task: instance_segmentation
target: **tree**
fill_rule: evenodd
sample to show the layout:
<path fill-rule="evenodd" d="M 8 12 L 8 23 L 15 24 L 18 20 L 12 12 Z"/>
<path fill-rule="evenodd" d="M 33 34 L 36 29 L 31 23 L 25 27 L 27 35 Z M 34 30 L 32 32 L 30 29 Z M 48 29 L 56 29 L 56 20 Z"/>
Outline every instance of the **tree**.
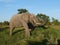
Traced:
<path fill-rule="evenodd" d="M 49 16 L 48 16 L 44 14 L 37 14 L 37 16 L 38 20 L 43 24 L 41 25 L 45 25 L 49 22 L 50 22 Z"/>
<path fill-rule="evenodd" d="M 8 25 L 9 25 L 9 22 L 8 21 L 4 21 L 3 24 Z"/>
<path fill-rule="evenodd" d="M 25 13 L 29 11 L 25 9 L 18 9 L 18 14 Z"/>
<path fill-rule="evenodd" d="M 58 20 L 52 17 L 52 25 L 59 25 L 60 23 Z"/>
<path fill-rule="evenodd" d="M 2 25 L 2 22 L 0 22 L 0 25 Z"/>

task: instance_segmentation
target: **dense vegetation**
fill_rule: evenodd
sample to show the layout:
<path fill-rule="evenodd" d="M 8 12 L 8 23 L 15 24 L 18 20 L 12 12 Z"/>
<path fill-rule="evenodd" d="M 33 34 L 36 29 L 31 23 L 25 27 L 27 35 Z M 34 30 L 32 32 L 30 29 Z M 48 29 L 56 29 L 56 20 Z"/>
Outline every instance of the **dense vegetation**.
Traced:
<path fill-rule="evenodd" d="M 56 44 L 58 42 L 56 41 L 60 39 L 60 27 L 59 29 L 60 26 L 58 26 L 55 25 L 56 26 L 53 26 L 47 27 L 49 28 L 36 27 L 32 33 L 32 34 L 28 40 L 25 38 L 24 31 L 22 28 L 17 28 L 12 32 L 14 32 L 12 37 L 10 37 L 9 32 L 9 28 L 7 27 L 0 28 L 0 45 L 47 45 L 48 43 L 52 44 Z M 55 27 L 57 28 L 54 27 L 57 26 Z"/>
<path fill-rule="evenodd" d="M 29 39 L 25 38 L 25 35 L 24 35 L 24 29 L 23 28 L 17 28 L 13 31 L 13 36 L 11 36 L 9 34 L 10 29 L 9 29 L 9 22 L 8 21 L 0 22 L 0 45 L 47 45 L 47 44 L 56 44 L 60 42 L 60 22 L 57 19 L 54 18 L 52 18 L 52 22 L 50 21 L 49 16 L 46 15 L 44 14 L 38 14 L 36 15 L 38 19 L 42 23 L 46 21 L 46 23 L 44 24 L 44 27 L 43 26 L 36 27 L 32 33 L 32 34 Z M 22 9 L 20 10 L 20 9 L 18 9 L 18 14 L 25 13 L 25 12 L 28 12 L 28 10 L 25 9 Z M 19 11 L 21 11 L 19 12 Z M 22 11 L 21 10 L 22 10 Z"/>

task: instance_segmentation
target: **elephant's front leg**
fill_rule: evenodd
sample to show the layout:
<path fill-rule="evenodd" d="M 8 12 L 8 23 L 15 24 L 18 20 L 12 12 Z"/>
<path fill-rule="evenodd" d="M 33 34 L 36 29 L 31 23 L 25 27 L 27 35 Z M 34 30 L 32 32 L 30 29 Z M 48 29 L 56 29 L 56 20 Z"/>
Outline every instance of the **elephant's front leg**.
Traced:
<path fill-rule="evenodd" d="M 30 33 L 29 29 L 25 29 L 25 34 L 28 39 L 30 37 Z"/>
<path fill-rule="evenodd" d="M 23 26 L 25 29 L 25 35 L 28 39 L 30 36 L 30 29 L 28 27 L 27 23 L 23 21 L 22 20 Z"/>

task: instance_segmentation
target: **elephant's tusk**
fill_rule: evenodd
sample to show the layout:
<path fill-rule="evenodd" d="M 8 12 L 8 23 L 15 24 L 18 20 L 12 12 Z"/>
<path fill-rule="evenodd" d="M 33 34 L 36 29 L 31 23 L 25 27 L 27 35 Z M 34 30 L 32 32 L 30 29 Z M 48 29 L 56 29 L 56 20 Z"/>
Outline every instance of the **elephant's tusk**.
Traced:
<path fill-rule="evenodd" d="M 37 23 L 35 24 L 40 25 L 42 23 Z"/>

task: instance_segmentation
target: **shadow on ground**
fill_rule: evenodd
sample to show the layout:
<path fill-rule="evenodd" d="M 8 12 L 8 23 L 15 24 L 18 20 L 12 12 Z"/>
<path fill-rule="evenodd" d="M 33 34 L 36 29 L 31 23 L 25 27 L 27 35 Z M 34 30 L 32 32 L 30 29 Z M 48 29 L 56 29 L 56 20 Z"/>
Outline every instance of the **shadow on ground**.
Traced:
<path fill-rule="evenodd" d="M 57 44 L 48 44 L 48 40 L 47 39 L 43 39 L 45 40 L 42 40 L 42 42 L 38 41 L 27 41 L 28 43 L 28 45 L 60 45 L 60 39 L 57 40 Z"/>
<path fill-rule="evenodd" d="M 49 40 L 45 39 L 41 42 L 33 41 L 27 41 L 28 43 L 28 45 L 47 45 L 48 41 Z"/>
<path fill-rule="evenodd" d="M 24 31 L 23 29 L 19 30 L 21 29 L 18 30 L 14 32 L 13 31 L 13 35 L 14 35 L 19 32 Z"/>
<path fill-rule="evenodd" d="M 58 44 L 59 45 L 60 45 L 60 39 L 57 40 Z"/>

